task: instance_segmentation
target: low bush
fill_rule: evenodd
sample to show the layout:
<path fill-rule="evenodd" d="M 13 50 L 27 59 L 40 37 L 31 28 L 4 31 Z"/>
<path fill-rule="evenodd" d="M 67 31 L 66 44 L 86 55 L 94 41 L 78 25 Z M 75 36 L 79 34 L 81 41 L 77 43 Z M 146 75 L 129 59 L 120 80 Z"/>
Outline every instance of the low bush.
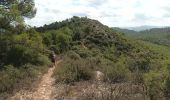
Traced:
<path fill-rule="evenodd" d="M 49 66 L 51 62 L 50 61 L 48 57 L 44 55 L 39 55 L 36 60 L 35 60 L 38 65 L 43 66 Z"/>
<path fill-rule="evenodd" d="M 24 65 L 23 68 L 19 68 L 19 69 L 14 67 L 11 65 L 5 66 L 5 69 L 4 70 L 0 72 L 1 77 L 0 80 L 0 93 L 7 92 L 11 92 L 15 90 L 13 89 L 17 89 L 17 90 L 22 87 L 24 86 L 32 83 L 32 81 L 36 79 L 38 72 L 37 74 L 37 70 L 35 70 L 33 65 L 31 65 L 27 64 L 29 65 Z"/>
<path fill-rule="evenodd" d="M 71 58 L 72 59 L 76 60 L 81 59 L 80 55 L 73 51 L 69 51 L 67 54 L 67 56 Z"/>
<path fill-rule="evenodd" d="M 158 71 L 151 71 L 148 73 L 144 75 L 144 80 L 147 92 L 148 96 L 149 94 L 150 100 L 162 100 L 166 99 L 164 97 L 165 88 L 167 88 L 165 83 L 168 75 L 167 70 L 162 70 Z"/>
<path fill-rule="evenodd" d="M 90 70 L 88 66 L 85 61 L 86 60 L 75 60 L 68 58 L 66 59 L 64 60 L 66 61 L 61 62 L 56 69 L 55 68 L 54 75 L 55 77 L 57 82 L 62 82 L 67 83 L 83 80 L 89 80 L 91 78 L 92 70 Z"/>
<path fill-rule="evenodd" d="M 129 80 L 130 76 L 130 72 L 127 66 L 124 62 L 123 60 L 120 60 L 115 63 L 111 63 L 103 65 L 102 64 L 102 69 L 104 72 L 105 76 L 105 80 L 107 80 L 107 81 L 115 83 L 116 82 L 125 82 Z"/>
<path fill-rule="evenodd" d="M 73 51 L 71 51 L 63 57 L 64 61 L 61 62 L 56 69 L 54 75 L 56 79 L 57 82 L 63 82 L 68 83 L 83 80 L 87 80 L 92 78 L 95 71 L 102 71 L 100 72 L 104 73 L 105 79 L 106 81 L 117 82 L 125 82 L 129 80 L 130 80 L 131 74 L 131 73 L 128 68 L 125 61 L 125 59 L 122 55 L 116 62 L 113 62 L 100 56 L 84 58 L 81 58 L 78 54 Z"/>
<path fill-rule="evenodd" d="M 49 66 L 37 66 L 29 64 L 26 64 L 22 66 L 18 68 L 17 68 L 11 65 L 4 66 L 4 69 L 1 71 L 0 72 L 0 99 L 5 98 L 5 96 L 7 97 L 8 95 L 16 92 L 20 90 L 21 89 L 30 87 L 35 80 L 37 80 L 39 73 L 45 73 L 47 71 L 48 67 Z M 5 94 L 7 95 L 4 95 Z"/>

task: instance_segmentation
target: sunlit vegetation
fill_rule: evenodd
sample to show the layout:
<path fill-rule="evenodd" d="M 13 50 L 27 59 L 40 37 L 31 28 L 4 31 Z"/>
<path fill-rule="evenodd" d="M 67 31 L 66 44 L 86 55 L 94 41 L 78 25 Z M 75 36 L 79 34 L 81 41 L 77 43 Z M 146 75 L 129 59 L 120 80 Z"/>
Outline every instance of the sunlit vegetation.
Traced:
<path fill-rule="evenodd" d="M 32 18 L 35 15 L 36 11 L 33 0 L 2 0 L 0 4 L 0 99 L 5 100 L 8 95 L 8 94 L 12 94 L 20 90 L 21 89 L 30 87 L 35 80 L 37 80 L 38 76 L 41 74 L 45 73 L 49 66 L 50 62 L 48 58 L 48 52 L 45 47 L 43 43 L 43 39 L 41 35 L 32 28 L 25 25 L 24 21 L 24 17 Z"/>
<path fill-rule="evenodd" d="M 168 90 L 169 84 L 168 86 L 169 78 L 169 67 L 170 61 L 169 54 L 170 56 L 169 48 L 162 46 L 125 37 L 123 34 L 116 31 L 108 27 L 101 24 L 100 22 L 86 18 L 73 17 L 73 18 L 60 22 L 53 23 L 49 25 L 45 25 L 44 27 L 40 27 L 36 29 L 38 32 L 42 32 L 43 38 L 58 37 L 62 32 L 63 39 L 59 42 L 60 39 L 43 39 L 46 46 L 51 47 L 55 47 L 59 49 L 51 48 L 49 49 L 53 50 L 57 53 L 64 53 L 63 60 L 59 66 L 56 70 L 54 75 L 56 79 L 56 82 L 61 82 L 70 83 L 79 81 L 84 80 L 92 80 L 93 72 L 97 70 L 102 72 L 105 76 L 104 78 L 104 82 L 119 83 L 123 83 L 130 82 L 136 84 L 143 84 L 147 90 L 146 93 L 152 100 L 159 99 L 163 99 L 167 97 L 165 95 L 169 94 Z M 63 47 L 59 47 L 61 42 Z"/>
<path fill-rule="evenodd" d="M 28 86 L 36 80 L 40 74 L 46 72 L 50 62 L 48 58 L 48 54 L 53 51 L 57 54 L 61 55 L 62 61 L 56 69 L 54 75 L 56 82 L 60 82 L 69 84 L 70 83 L 88 80 L 92 80 L 93 78 L 94 71 L 99 71 L 103 73 L 104 77 L 103 82 L 112 84 L 127 83 L 138 84 L 142 84 L 146 90 L 146 95 L 150 97 L 151 100 L 161 100 L 170 97 L 170 57 L 169 40 L 168 28 L 161 31 L 155 29 L 141 32 L 139 38 L 142 40 L 153 42 L 151 43 L 128 38 L 122 33 L 118 32 L 114 29 L 108 27 L 95 20 L 92 20 L 86 17 L 81 18 L 74 16 L 73 18 L 67 19 L 61 22 L 56 22 L 49 25 L 45 25 L 42 27 L 38 27 L 32 28 L 25 25 L 23 18 L 26 17 L 30 18 L 34 16 L 37 10 L 34 7 L 34 2 L 31 0 L 3 0 L 1 5 L 0 12 L 0 60 L 0 99 L 5 98 L 5 94 L 13 93 L 19 90 L 24 87 Z M 156 34 L 162 32 L 166 32 L 163 34 Z M 156 45 L 159 44 L 164 45 L 164 46 Z"/>

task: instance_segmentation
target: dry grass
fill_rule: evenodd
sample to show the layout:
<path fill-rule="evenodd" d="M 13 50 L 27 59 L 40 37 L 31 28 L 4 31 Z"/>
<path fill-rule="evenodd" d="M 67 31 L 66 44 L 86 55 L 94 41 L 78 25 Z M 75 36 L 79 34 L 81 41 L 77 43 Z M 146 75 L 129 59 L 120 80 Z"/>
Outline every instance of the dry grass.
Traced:
<path fill-rule="evenodd" d="M 145 95 L 145 91 L 143 85 L 137 85 L 129 83 L 125 83 L 111 84 L 102 82 L 86 81 L 80 81 L 82 82 L 78 82 L 71 84 L 59 84 L 59 82 L 56 86 L 56 93 L 55 99 L 58 100 L 68 99 L 71 100 L 149 100 L 149 98 Z"/>
<path fill-rule="evenodd" d="M 46 66 L 42 67 L 42 66 L 40 67 L 31 65 L 27 64 L 29 65 L 26 65 L 22 68 L 19 69 L 12 66 L 7 66 L 6 69 L 0 72 L 0 100 L 6 99 L 7 98 L 13 94 L 14 94 L 20 90 L 26 90 L 30 89 L 31 86 L 34 87 L 39 78 L 40 78 L 41 74 L 45 73 L 48 67 Z M 33 84 L 34 82 L 35 84 Z"/>

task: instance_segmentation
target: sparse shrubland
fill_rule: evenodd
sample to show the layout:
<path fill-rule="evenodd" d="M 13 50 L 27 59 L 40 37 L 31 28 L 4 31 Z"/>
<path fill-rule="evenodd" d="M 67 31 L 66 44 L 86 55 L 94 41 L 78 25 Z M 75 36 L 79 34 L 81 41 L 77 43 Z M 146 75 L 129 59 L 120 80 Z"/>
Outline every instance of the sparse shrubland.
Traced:
<path fill-rule="evenodd" d="M 30 28 L 18 31 L 15 33 L 8 31 L 8 34 L 1 34 L 0 41 L 0 47 L 1 45 L 0 54 L 0 97 L 5 93 L 11 93 L 17 91 L 21 88 L 31 84 L 37 78 L 40 73 L 44 73 L 47 69 L 50 63 L 47 57 L 49 52 L 52 51 L 62 56 L 62 61 L 55 70 L 53 75 L 56 79 L 56 83 L 60 82 L 68 84 L 82 81 L 86 81 L 93 80 L 94 73 L 97 71 L 104 75 L 104 79 L 102 80 L 102 84 L 109 84 L 113 85 L 120 84 L 130 84 L 144 88 L 141 93 L 150 97 L 151 100 L 158 100 L 162 99 L 169 98 L 170 89 L 169 82 L 170 53 L 168 48 L 150 43 L 131 39 L 126 37 L 121 33 L 117 32 L 113 29 L 103 25 L 98 21 L 89 19 L 85 17 L 80 18 L 75 16 L 72 18 L 68 19 L 61 22 L 56 22 L 46 26 L 40 27 L 34 29 Z M 128 91 L 130 91 L 130 85 L 126 85 L 129 87 Z M 87 98 L 86 94 L 83 98 Z"/>
<path fill-rule="evenodd" d="M 69 83 L 76 82 L 84 80 L 92 80 L 94 71 L 101 71 L 104 75 L 104 81 L 112 83 L 128 83 L 144 85 L 146 90 L 146 95 L 150 96 L 150 99 L 154 100 L 155 99 L 161 99 L 165 98 L 168 91 L 167 87 L 169 71 L 168 66 L 169 68 L 169 56 L 168 48 L 162 46 L 158 46 L 154 44 L 130 39 L 108 27 L 101 24 L 100 22 L 86 18 L 73 17 L 73 18 L 61 22 L 57 22 L 52 24 L 37 28 L 36 30 L 43 33 L 44 37 L 53 37 L 47 34 L 51 30 L 55 31 L 50 35 L 54 34 L 58 35 L 61 33 L 58 31 L 62 31 L 64 37 L 68 39 L 63 39 L 63 41 L 57 42 L 55 44 L 56 39 L 49 40 L 50 45 L 46 44 L 50 47 L 51 46 L 57 47 L 61 53 L 62 52 L 64 56 L 62 61 L 58 68 L 56 68 L 54 76 L 56 78 L 56 82 L 62 82 Z M 59 44 L 60 42 L 69 44 L 64 46 L 68 48 L 64 50 L 60 50 Z M 70 34 L 62 30 L 64 29 L 67 30 Z"/>
<path fill-rule="evenodd" d="M 92 75 L 92 72 L 87 63 L 87 61 L 83 60 L 74 60 L 69 58 L 65 58 L 65 61 L 60 64 L 59 63 L 59 67 L 57 67 L 54 74 L 56 78 L 56 82 L 63 82 L 67 83 L 79 81 L 84 80 L 88 80 L 92 77 L 91 73 Z"/>
<path fill-rule="evenodd" d="M 24 17 L 30 18 L 34 17 L 36 12 L 34 0 L 1 0 L 0 7 L 0 83 L 0 99 L 5 99 L 8 95 L 27 87 L 30 87 L 33 82 L 35 82 L 41 74 L 45 73 L 50 63 L 48 56 L 49 52 L 52 51 L 62 56 L 62 61 L 55 70 L 54 75 L 56 82 L 60 82 L 68 84 L 84 81 L 88 82 L 94 78 L 94 72 L 101 72 L 105 79 L 98 83 L 89 85 L 87 89 L 92 89 L 96 90 L 92 92 L 88 90 L 84 92 L 85 94 L 77 96 L 85 100 L 90 99 L 98 100 L 103 99 L 109 100 L 113 99 L 133 99 L 136 97 L 148 97 L 152 100 L 162 100 L 170 98 L 170 50 L 168 47 L 170 46 L 169 35 L 169 28 L 157 29 L 153 29 L 141 32 L 137 36 L 135 31 L 123 30 L 125 32 L 132 33 L 128 35 L 143 40 L 141 41 L 128 38 L 122 33 L 118 32 L 112 28 L 106 26 L 95 20 L 89 19 L 85 17 L 80 18 L 75 16 L 74 17 L 60 22 L 56 22 L 49 25 L 45 25 L 42 27 L 36 27 L 32 28 L 24 24 Z M 102 95 L 98 96 L 98 91 L 99 89 Z M 103 85 L 101 91 L 99 83 Z M 69 94 L 69 90 L 65 92 Z M 149 41 L 150 43 L 144 41 Z"/>

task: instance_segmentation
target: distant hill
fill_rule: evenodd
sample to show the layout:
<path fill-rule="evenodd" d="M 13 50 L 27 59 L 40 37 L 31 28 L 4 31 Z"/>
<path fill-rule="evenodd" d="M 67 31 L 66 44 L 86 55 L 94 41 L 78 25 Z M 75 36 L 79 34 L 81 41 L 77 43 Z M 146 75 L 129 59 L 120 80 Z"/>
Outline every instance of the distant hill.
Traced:
<path fill-rule="evenodd" d="M 129 37 L 135 38 L 141 40 L 151 42 L 157 44 L 166 46 L 170 47 L 170 27 L 166 27 L 168 28 L 155 28 L 142 31 L 137 32 L 132 30 L 125 29 L 115 28 L 118 32 L 120 32 L 125 33 L 123 34 Z"/>
<path fill-rule="evenodd" d="M 162 28 L 164 26 L 153 26 L 143 25 L 143 26 L 129 27 L 124 27 L 123 29 L 133 30 L 138 32 L 141 31 L 148 30 L 154 28 Z"/>
<path fill-rule="evenodd" d="M 138 34 L 138 32 L 133 30 L 120 28 L 116 27 L 114 27 L 112 28 L 118 32 L 122 33 L 127 36 L 129 36 L 133 35 Z"/>
<path fill-rule="evenodd" d="M 138 34 L 135 35 L 131 35 L 134 37 L 142 40 L 147 41 L 158 44 L 170 47 L 170 28 L 155 28 L 153 29 L 142 31 L 137 35 Z"/>

